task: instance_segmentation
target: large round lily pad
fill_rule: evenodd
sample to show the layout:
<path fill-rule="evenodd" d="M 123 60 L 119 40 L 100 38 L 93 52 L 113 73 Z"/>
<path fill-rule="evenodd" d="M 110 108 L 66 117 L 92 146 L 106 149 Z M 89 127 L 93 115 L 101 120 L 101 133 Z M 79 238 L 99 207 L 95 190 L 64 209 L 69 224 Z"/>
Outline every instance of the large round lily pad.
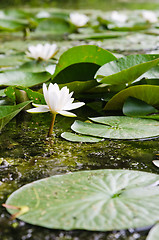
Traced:
<path fill-rule="evenodd" d="M 50 228 L 70 230 L 71 229 L 81 229 L 101 231 L 123 229 L 149 226 L 153 224 L 158 220 L 159 212 L 159 187 L 156 185 L 159 180 L 159 176 L 154 174 L 137 171 L 123 170 L 96 170 L 94 171 L 84 171 L 61 175 L 54 176 L 33 182 L 22 187 L 13 193 L 8 199 L 6 204 L 18 207 L 21 209 L 24 208 L 28 210 L 27 212 L 19 216 L 18 218 L 28 223 L 45 227 Z M 14 213 L 18 210 L 8 209 L 9 213 Z"/>
<path fill-rule="evenodd" d="M 122 116 L 111 116 L 109 117 L 103 117 L 89 118 L 93 121 L 98 123 L 99 124 L 79 121 L 75 121 L 71 127 L 72 130 L 76 132 L 81 134 L 88 135 L 96 137 L 100 137 L 114 139 L 140 139 L 159 136 L 159 122 L 154 120 L 145 119 L 137 118 Z"/>

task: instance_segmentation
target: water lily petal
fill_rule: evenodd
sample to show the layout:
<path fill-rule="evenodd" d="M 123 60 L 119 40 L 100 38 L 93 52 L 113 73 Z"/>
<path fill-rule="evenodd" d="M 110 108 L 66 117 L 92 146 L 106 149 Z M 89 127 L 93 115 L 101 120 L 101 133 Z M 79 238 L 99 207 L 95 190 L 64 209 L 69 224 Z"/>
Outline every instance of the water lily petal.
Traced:
<path fill-rule="evenodd" d="M 33 103 L 31 104 L 35 107 L 45 107 L 49 109 L 48 105 L 40 104 Z"/>
<path fill-rule="evenodd" d="M 80 27 L 84 26 L 89 20 L 89 17 L 84 14 L 79 14 L 81 13 L 73 12 L 75 13 L 70 13 L 70 21 L 77 26 Z"/>
<path fill-rule="evenodd" d="M 45 83 L 43 83 L 43 92 L 45 100 L 47 104 L 48 106 L 49 104 L 49 100 L 48 91 Z"/>
<path fill-rule="evenodd" d="M 83 102 L 76 102 L 74 103 L 69 104 L 64 107 L 64 110 L 72 110 L 80 107 L 86 104 Z"/>
<path fill-rule="evenodd" d="M 44 69 L 51 74 L 52 75 L 53 75 L 55 71 L 56 65 L 49 65 Z"/>
<path fill-rule="evenodd" d="M 50 44 L 47 43 L 43 46 L 42 59 L 47 60 L 51 57 L 49 57 L 50 48 Z"/>
<path fill-rule="evenodd" d="M 26 51 L 27 56 L 34 59 L 38 60 L 40 59 L 47 60 L 51 58 L 57 53 L 58 49 L 56 44 L 48 44 L 50 43 L 43 44 L 45 45 L 39 43 L 35 46 L 30 46 L 28 47 L 28 51 Z"/>
<path fill-rule="evenodd" d="M 76 114 L 66 111 L 62 110 L 63 111 L 58 111 L 58 113 L 64 116 L 71 117 L 76 117 Z"/>
<path fill-rule="evenodd" d="M 40 113 L 49 112 L 50 111 L 48 107 L 46 105 L 42 105 L 44 106 L 33 108 L 26 111 L 29 113 Z"/>
<path fill-rule="evenodd" d="M 66 103 L 67 101 L 68 103 L 69 97 L 69 90 L 66 86 L 64 87 L 60 90 L 59 101 L 59 108 L 62 109 L 63 109 L 63 108 Z"/>
<path fill-rule="evenodd" d="M 56 44 L 52 44 L 50 47 L 50 50 L 48 55 L 48 59 L 54 57 L 52 56 L 56 56 L 55 55 L 58 51 L 57 45 Z"/>
<path fill-rule="evenodd" d="M 62 110 L 59 108 L 60 100 L 59 102 L 60 95 L 60 91 L 58 85 L 56 84 L 53 85 L 51 82 L 48 89 L 49 103 L 49 107 L 52 113 L 55 113 L 53 114 L 57 113 L 57 110 Z"/>

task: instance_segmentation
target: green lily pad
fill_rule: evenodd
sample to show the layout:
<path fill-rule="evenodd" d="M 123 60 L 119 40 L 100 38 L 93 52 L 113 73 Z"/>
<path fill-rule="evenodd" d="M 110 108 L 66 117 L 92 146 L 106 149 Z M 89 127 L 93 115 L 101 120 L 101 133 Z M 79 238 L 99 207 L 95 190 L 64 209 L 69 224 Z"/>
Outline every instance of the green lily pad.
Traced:
<path fill-rule="evenodd" d="M 9 72 L 1 73 L 0 74 L 0 85 L 3 86 L 13 86 L 15 85 L 27 87 L 31 87 L 42 83 L 48 81 L 51 75 L 47 72 L 35 73 L 19 71 L 7 71 Z"/>
<path fill-rule="evenodd" d="M 11 106 L 0 106 L 0 132 L 4 126 L 14 117 L 23 109 L 32 101 L 26 101 L 28 102 L 24 102 L 17 105 Z"/>
<path fill-rule="evenodd" d="M 94 75 L 98 68 L 107 62 L 109 62 L 116 59 L 116 57 L 111 53 L 99 47 L 91 45 L 84 45 L 82 46 L 77 46 L 70 49 L 66 51 L 62 54 L 56 67 L 55 73 L 54 73 L 52 81 L 53 82 L 61 83 L 61 84 L 70 82 L 75 81 L 91 80 L 94 79 Z"/>
<path fill-rule="evenodd" d="M 1 89 L 0 92 L 0 97 L 3 96 L 5 96 L 5 89 Z"/>
<path fill-rule="evenodd" d="M 103 39 L 116 38 L 126 35 L 125 33 L 121 32 L 108 31 L 108 32 L 97 33 L 83 34 L 71 34 L 69 35 L 69 39 L 74 40 L 79 40 L 94 39 Z"/>
<path fill-rule="evenodd" d="M 61 137 L 69 141 L 76 142 L 91 142 L 89 143 L 93 142 L 92 143 L 101 141 L 104 139 L 100 138 L 97 138 L 89 136 L 79 135 L 73 133 L 67 132 L 65 132 L 61 134 Z"/>
<path fill-rule="evenodd" d="M 154 67 L 150 69 L 150 70 L 146 72 L 137 79 L 137 80 L 144 79 L 142 78 L 147 79 L 155 79 L 155 80 L 159 79 L 159 67 L 157 66 Z"/>
<path fill-rule="evenodd" d="M 53 34 L 59 34 L 57 35 L 62 34 L 69 33 L 73 31 L 73 27 L 68 21 L 61 17 L 62 18 L 58 17 L 52 17 L 54 18 L 45 19 L 41 21 L 36 29 L 35 33 L 36 32 L 41 31 L 45 32 L 46 31 L 50 31 L 52 35 Z"/>
<path fill-rule="evenodd" d="M 159 86 L 149 85 L 139 85 L 137 86 L 133 86 L 123 90 L 118 93 L 111 98 L 107 103 L 104 108 L 104 110 L 121 110 L 123 106 L 124 103 L 128 97 L 133 97 L 141 100 L 154 107 L 159 107 L 159 97 L 158 99 L 159 91 Z"/>
<path fill-rule="evenodd" d="M 150 231 L 146 239 L 147 240 L 158 240 L 159 234 L 159 223 L 155 225 Z"/>
<path fill-rule="evenodd" d="M 159 122 L 154 120 L 144 119 L 138 118 L 134 118 L 123 116 L 111 116 L 109 117 L 102 117 L 90 118 L 90 121 L 91 120 L 98 123 L 99 124 L 93 123 L 83 122 L 78 120 L 74 122 L 71 128 L 74 131 L 81 134 L 88 135 L 96 137 L 108 138 L 113 139 L 142 139 L 152 137 L 159 136 Z"/>
<path fill-rule="evenodd" d="M 43 72 L 47 70 L 45 68 L 50 64 L 45 62 L 46 61 L 40 61 L 32 60 L 34 61 L 30 61 L 26 62 L 20 66 L 17 70 L 19 71 L 30 72 Z"/>
<path fill-rule="evenodd" d="M 18 66 L 23 63 L 23 62 L 28 60 L 24 54 L 11 54 L 13 55 L 9 55 L 5 56 L 5 55 L 0 58 L 0 67 L 9 67 L 7 66 L 11 67 L 15 67 Z"/>
<path fill-rule="evenodd" d="M 75 81 L 68 83 L 62 84 L 58 84 L 61 89 L 62 87 L 67 86 L 69 88 L 70 92 L 73 91 L 76 93 L 74 94 L 82 93 L 88 90 L 89 90 L 94 87 L 97 86 L 97 82 L 93 80 L 89 80 L 91 81 Z"/>
<path fill-rule="evenodd" d="M 96 231 L 105 231 L 116 230 L 149 226 L 153 224 L 158 220 L 159 212 L 159 207 L 158 203 L 159 199 L 159 189 L 156 183 L 159 181 L 159 175 L 144 172 L 125 170 L 113 170 L 108 170 L 82 171 L 69 174 L 53 176 L 33 182 L 22 187 L 10 195 L 6 203 L 7 210 L 12 214 L 16 214 L 17 210 L 8 208 L 11 206 L 26 210 L 25 213 L 21 211 L 17 217 L 22 220 L 28 223 L 49 228 L 69 230 L 74 229 L 82 229 Z"/>
<path fill-rule="evenodd" d="M 14 31 L 18 30 L 22 30 L 27 27 L 28 23 L 26 20 L 21 20 L 23 19 L 19 20 L 5 19 L 0 19 L 0 30 Z"/>
<path fill-rule="evenodd" d="M 128 97 L 123 106 L 123 111 L 124 115 L 131 116 L 144 116 L 150 114 L 159 112 L 159 111 L 152 106 L 146 103 L 145 102 L 138 99 L 132 97 Z"/>
<path fill-rule="evenodd" d="M 98 82 L 107 84 L 112 85 L 117 85 L 125 83 L 130 83 L 137 79 L 140 76 L 159 63 L 159 55 L 149 55 L 144 54 L 142 55 L 130 55 L 105 64 L 100 68 L 99 69 L 95 75 L 95 79 L 96 78 Z"/>
<path fill-rule="evenodd" d="M 46 104 L 44 97 L 44 95 L 43 94 L 32 90 L 28 88 L 22 87 L 16 87 L 10 86 L 5 89 L 5 92 L 6 96 L 14 102 L 18 99 L 17 98 L 21 99 L 20 92 L 21 91 L 26 93 L 25 96 L 26 97 L 33 102 L 39 104 Z"/>

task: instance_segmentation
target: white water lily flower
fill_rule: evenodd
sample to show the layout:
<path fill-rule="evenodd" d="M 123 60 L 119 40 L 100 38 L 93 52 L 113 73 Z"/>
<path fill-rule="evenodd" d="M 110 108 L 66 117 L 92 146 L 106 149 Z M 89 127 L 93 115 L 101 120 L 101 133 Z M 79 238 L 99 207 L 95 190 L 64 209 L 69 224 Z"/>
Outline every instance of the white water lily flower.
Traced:
<path fill-rule="evenodd" d="M 113 11 L 111 14 L 111 18 L 112 20 L 117 22 L 124 23 L 126 22 L 128 18 L 125 14 L 121 13 L 120 13 L 117 11 Z"/>
<path fill-rule="evenodd" d="M 147 21 L 151 23 L 154 23 L 158 21 L 158 19 L 156 15 L 153 11 L 147 10 L 143 10 L 141 14 L 143 18 Z"/>
<path fill-rule="evenodd" d="M 43 85 L 43 91 L 45 100 L 47 105 L 34 104 L 32 105 L 36 107 L 35 108 L 27 110 L 27 112 L 32 113 L 41 113 L 48 112 L 50 111 L 53 115 L 53 116 L 49 131 L 48 136 L 51 136 L 55 120 L 56 115 L 59 114 L 70 117 L 75 117 L 77 116 L 73 113 L 69 112 L 69 110 L 77 109 L 85 104 L 84 102 L 77 102 L 73 103 L 74 99 L 73 97 L 72 99 L 73 92 L 69 93 L 69 89 L 66 86 L 64 87 L 60 90 L 58 85 L 56 83 L 54 84 L 50 83 L 48 89 L 47 88 L 45 82 Z"/>
<path fill-rule="evenodd" d="M 2 17 L 2 19 L 7 17 L 3 11 L 1 9 L 0 12 L 0 20 Z"/>
<path fill-rule="evenodd" d="M 50 14 L 46 11 L 39 11 L 41 12 L 37 13 L 36 17 L 39 18 L 49 18 L 50 16 Z"/>
<path fill-rule="evenodd" d="M 70 13 L 70 21 L 75 25 L 78 27 L 82 27 L 83 26 L 89 21 L 89 17 L 84 14 L 82 14 L 74 12 L 75 13 Z"/>
<path fill-rule="evenodd" d="M 42 45 L 44 44 L 38 44 L 35 46 L 30 46 L 28 47 L 28 51 L 26 51 L 27 56 L 30 58 L 38 60 L 47 60 L 53 57 L 57 53 L 58 49 L 56 44 L 52 44 L 46 43 L 47 44 Z"/>

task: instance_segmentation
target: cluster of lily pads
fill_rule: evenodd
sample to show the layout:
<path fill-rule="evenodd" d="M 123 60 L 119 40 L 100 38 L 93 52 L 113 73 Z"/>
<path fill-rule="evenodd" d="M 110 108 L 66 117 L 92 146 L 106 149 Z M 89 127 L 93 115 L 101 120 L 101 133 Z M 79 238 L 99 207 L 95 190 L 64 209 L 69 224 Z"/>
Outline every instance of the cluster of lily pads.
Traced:
<path fill-rule="evenodd" d="M 39 43 L 32 45 L 31 43 L 25 51 L 9 55 L 3 53 L 0 59 L 0 97 L 0 130 L 14 117 L 22 110 L 28 108 L 29 113 L 51 112 L 53 116 L 48 136 L 51 136 L 56 114 L 73 117 L 77 115 L 68 111 L 84 106 L 96 110 L 96 116 L 83 121 L 76 120 L 72 125 L 70 131 L 60 134 L 64 139 L 75 142 L 94 142 L 103 141 L 107 138 L 112 139 L 145 139 L 159 136 L 159 97 L 159 54 L 136 54 L 125 56 L 119 56 L 99 46 L 86 44 L 61 50 L 57 43 L 44 43 Z M 98 171 L 89 171 L 60 176 L 56 176 L 27 185 L 12 194 L 4 206 L 13 214 L 18 210 L 15 216 L 29 223 L 36 224 L 39 218 L 39 225 L 51 228 L 58 228 L 67 230 L 74 229 L 82 229 L 103 231 L 108 230 L 142 227 L 148 225 L 152 225 L 158 221 L 158 175 L 124 170 L 100 170 Z M 0 11 L 0 28 L 7 37 L 9 30 L 14 35 L 15 31 L 24 31 L 24 38 L 48 34 L 61 34 L 69 39 L 100 39 L 121 36 L 127 31 L 146 30 L 158 32 L 158 14 L 150 11 L 143 11 L 138 13 L 138 18 L 121 13 L 113 12 L 106 15 L 96 14 L 92 15 L 80 13 L 55 12 L 43 11 L 35 14 L 19 11 Z M 148 239 L 155 239 L 155 235 L 158 230 L 158 224 L 151 231 Z M 48 194 L 51 187 L 52 193 Z M 31 103 L 35 107 L 31 109 Z M 74 99 L 72 97 L 74 91 Z M 146 205 L 146 213 L 144 210 Z"/>
<path fill-rule="evenodd" d="M 89 106 L 92 107 L 95 103 L 95 99 L 105 103 L 104 109 L 98 107 L 99 116 L 103 116 L 103 109 L 106 113 L 109 111 L 115 111 L 117 116 L 121 112 L 128 117 L 123 118 L 122 116 L 111 118 L 107 116 L 96 121 L 105 125 L 84 123 L 77 121 L 71 128 L 75 131 L 82 134 L 82 141 L 89 141 L 89 137 L 83 135 L 89 135 L 93 137 L 100 137 L 97 139 L 90 139 L 90 141 L 98 141 L 104 138 L 131 139 L 153 137 L 158 136 L 158 121 L 154 121 L 159 119 L 158 111 L 159 103 L 158 97 L 159 89 L 158 83 L 159 75 L 158 71 L 159 55 L 149 54 L 145 54 L 129 55 L 124 57 L 118 58 L 107 50 L 93 45 L 84 45 L 71 48 L 63 53 L 60 57 L 57 63 L 47 66 L 44 71 L 45 62 L 39 59 L 46 60 L 54 55 L 57 50 L 56 46 L 47 44 L 43 45 L 39 45 L 30 47 L 26 54 L 30 57 L 34 58 L 38 61 L 32 61 L 22 64 L 17 70 L 7 70 L 0 73 L 0 79 L 1 87 L 5 87 L 1 92 L 3 96 L 1 111 L 1 128 L 13 117 L 21 110 L 32 101 L 35 106 L 43 107 L 43 110 L 39 108 L 35 109 L 35 112 L 43 112 L 50 111 L 54 114 L 60 113 L 66 115 L 63 111 L 74 109 L 84 104 L 72 103 L 74 99 L 71 98 L 72 94 L 67 96 L 69 90 L 75 92 L 75 97 L 79 99 L 89 100 Z M 62 92 L 61 98 L 56 87 L 51 92 L 55 92 L 56 104 L 53 98 L 54 106 L 49 104 L 50 99 L 49 92 L 45 94 L 45 100 L 41 90 L 41 83 L 51 84 L 50 87 L 58 84 Z M 74 141 L 81 141 L 81 136 L 76 135 L 65 133 L 61 137 Z M 99 133 L 99 130 L 94 133 L 90 130 L 96 126 L 97 128 L 101 127 L 103 134 Z M 136 116 L 141 125 L 134 123 L 134 130 L 133 127 L 133 121 L 136 121 Z M 132 135 L 130 132 L 128 123 L 130 121 L 131 128 Z M 47 109 L 42 106 L 46 102 L 48 106 Z M 38 87 L 38 91 L 33 90 L 35 86 Z M 34 67 L 36 72 L 30 71 Z M 148 118 L 146 121 L 141 118 Z M 22 103 L 15 105 L 19 101 Z M 107 133 L 103 130 L 107 128 Z M 145 129 L 141 128 L 142 124 Z M 29 111 L 34 113 L 34 110 Z M 47 70 L 49 66 L 49 73 Z M 123 124 L 125 121 L 125 128 Z M 9 100 L 9 106 L 7 103 Z"/>
<path fill-rule="evenodd" d="M 54 10 L 50 9 L 50 10 L 35 11 L 35 10 L 30 11 L 14 10 L 0 10 L 0 31 L 7 35 L 6 33 L 10 32 L 14 37 L 18 31 L 22 33 L 25 39 L 29 37 L 32 38 L 43 38 L 47 36 L 50 38 L 53 38 L 60 35 L 63 39 L 77 40 L 90 39 L 97 39 L 95 40 L 114 38 L 125 36 L 137 31 L 143 34 L 149 34 L 158 35 L 158 30 L 159 26 L 158 24 L 159 12 L 156 12 L 148 10 L 132 11 L 134 12 L 124 11 L 120 12 L 116 11 L 109 12 L 95 11 L 86 11 L 83 13 L 75 11 L 71 12 L 70 11 Z"/>

